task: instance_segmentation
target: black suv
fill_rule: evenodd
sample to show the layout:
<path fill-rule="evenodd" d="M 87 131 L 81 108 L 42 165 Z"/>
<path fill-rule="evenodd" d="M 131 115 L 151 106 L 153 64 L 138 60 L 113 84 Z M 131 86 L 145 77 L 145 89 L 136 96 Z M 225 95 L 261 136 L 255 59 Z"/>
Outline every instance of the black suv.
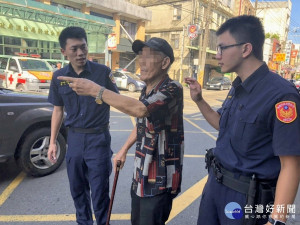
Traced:
<path fill-rule="evenodd" d="M 53 107 L 47 100 L 47 96 L 19 93 L 6 89 L 0 88 L 0 162 L 6 162 L 9 158 L 14 158 L 19 166 L 27 173 L 33 176 L 43 176 L 51 173 L 59 167 L 63 161 L 66 153 L 66 136 L 67 132 L 64 126 L 62 127 L 57 138 L 57 146 L 58 150 L 57 154 L 58 158 L 57 162 L 53 164 L 48 160 L 47 155 L 49 145 L 50 135 L 51 119 Z"/>

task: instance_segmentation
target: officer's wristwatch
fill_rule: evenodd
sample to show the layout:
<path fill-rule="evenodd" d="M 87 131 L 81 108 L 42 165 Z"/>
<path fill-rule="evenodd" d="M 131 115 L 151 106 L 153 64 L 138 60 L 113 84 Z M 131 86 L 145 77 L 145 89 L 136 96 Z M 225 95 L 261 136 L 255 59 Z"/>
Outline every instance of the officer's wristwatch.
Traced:
<path fill-rule="evenodd" d="M 98 104 L 102 104 L 103 103 L 102 98 L 103 92 L 106 88 L 102 86 L 101 86 L 100 90 L 98 94 L 95 99 L 95 102 Z"/>
<path fill-rule="evenodd" d="M 283 222 L 278 220 L 275 220 L 271 217 L 269 217 L 268 222 L 269 222 L 273 225 L 287 225 Z"/>

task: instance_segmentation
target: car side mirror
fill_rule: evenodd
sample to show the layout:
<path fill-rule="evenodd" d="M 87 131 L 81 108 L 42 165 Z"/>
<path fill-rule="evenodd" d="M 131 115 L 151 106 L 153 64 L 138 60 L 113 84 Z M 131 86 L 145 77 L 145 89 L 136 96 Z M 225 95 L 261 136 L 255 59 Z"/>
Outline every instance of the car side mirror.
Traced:
<path fill-rule="evenodd" d="M 122 79 L 127 79 L 127 77 L 126 76 L 122 76 Z"/>

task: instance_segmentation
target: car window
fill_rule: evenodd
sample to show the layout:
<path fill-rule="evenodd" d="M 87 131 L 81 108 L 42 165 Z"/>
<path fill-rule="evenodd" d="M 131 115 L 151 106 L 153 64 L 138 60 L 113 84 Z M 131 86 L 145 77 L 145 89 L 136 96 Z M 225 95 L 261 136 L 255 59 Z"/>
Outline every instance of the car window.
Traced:
<path fill-rule="evenodd" d="M 125 72 L 124 74 L 136 80 L 140 80 L 140 78 L 136 75 L 134 74 L 129 72 Z"/>
<path fill-rule="evenodd" d="M 52 68 L 50 68 L 49 63 L 48 65 L 45 61 L 39 60 L 25 59 L 21 59 L 20 62 L 22 70 L 28 71 L 32 70 L 39 71 L 52 71 Z"/>
<path fill-rule="evenodd" d="M 213 77 L 213 79 L 212 77 L 210 81 L 222 81 L 224 79 L 221 77 Z"/>
<path fill-rule="evenodd" d="M 14 68 L 18 69 L 17 63 L 15 59 L 11 59 L 9 62 L 9 69 L 11 69 L 11 67 L 16 67 Z"/>
<path fill-rule="evenodd" d="M 2 70 L 6 69 L 7 64 L 8 60 L 8 58 L 0 58 L 0 69 L 4 69 Z"/>
<path fill-rule="evenodd" d="M 112 75 L 116 78 L 117 77 L 122 77 L 124 75 L 120 74 L 122 73 L 116 72 Z"/>

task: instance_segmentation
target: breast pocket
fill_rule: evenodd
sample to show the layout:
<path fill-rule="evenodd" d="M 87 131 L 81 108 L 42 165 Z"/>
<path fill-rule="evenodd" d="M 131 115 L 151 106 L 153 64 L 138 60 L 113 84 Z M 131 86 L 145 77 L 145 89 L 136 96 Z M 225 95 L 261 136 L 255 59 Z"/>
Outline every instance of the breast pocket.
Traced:
<path fill-rule="evenodd" d="M 236 125 L 234 131 L 234 137 L 238 139 L 247 139 L 247 137 L 251 136 L 251 137 L 255 134 L 256 130 L 256 122 L 258 115 L 256 114 L 250 114 L 246 115 L 242 115 L 236 123 Z"/>
<path fill-rule="evenodd" d="M 233 130 L 231 142 L 234 148 L 241 150 L 244 152 L 248 152 L 252 150 L 253 149 L 255 149 L 262 144 L 262 140 L 263 140 L 268 136 L 268 132 L 266 123 L 265 123 L 259 119 L 259 114 L 253 113 L 252 114 L 248 113 L 250 114 L 245 114 L 241 115 L 238 121 L 237 120 Z"/>
<path fill-rule="evenodd" d="M 69 86 L 66 86 L 59 88 L 58 92 L 62 97 L 67 114 L 68 113 L 73 112 L 77 112 L 78 108 L 78 100 L 77 95 Z"/>

